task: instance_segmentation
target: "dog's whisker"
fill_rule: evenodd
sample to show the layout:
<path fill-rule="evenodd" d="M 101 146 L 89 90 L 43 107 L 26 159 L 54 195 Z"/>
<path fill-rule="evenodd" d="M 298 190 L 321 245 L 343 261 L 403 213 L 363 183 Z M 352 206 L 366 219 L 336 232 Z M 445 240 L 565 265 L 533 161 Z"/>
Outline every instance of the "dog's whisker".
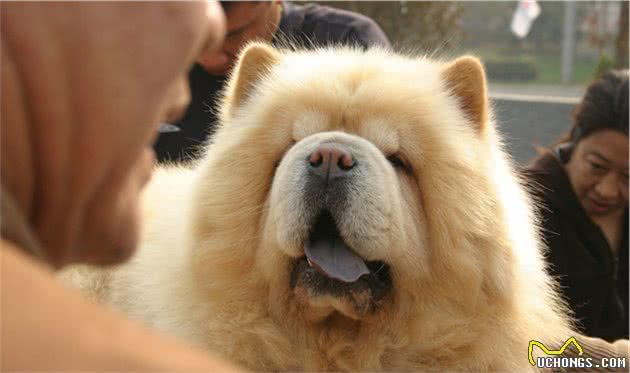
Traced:
<path fill-rule="evenodd" d="M 381 263 L 381 266 L 373 273 L 374 275 L 379 273 L 385 266 L 385 263 Z"/>

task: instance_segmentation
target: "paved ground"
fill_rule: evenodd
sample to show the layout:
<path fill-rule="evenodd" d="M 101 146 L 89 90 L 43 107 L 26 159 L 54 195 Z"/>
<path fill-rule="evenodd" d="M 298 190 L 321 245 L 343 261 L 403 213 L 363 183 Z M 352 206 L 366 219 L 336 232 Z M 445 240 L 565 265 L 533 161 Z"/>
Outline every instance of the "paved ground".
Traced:
<path fill-rule="evenodd" d="M 568 131 L 571 125 L 571 112 L 584 91 L 584 87 L 578 86 L 502 85 L 490 83 L 489 88 L 491 100 L 500 130 L 503 134 L 507 141 L 507 149 L 518 163 L 525 164 L 536 155 L 535 145 L 547 146 L 555 142 L 564 132 Z"/>
<path fill-rule="evenodd" d="M 571 127 L 571 111 L 574 105 L 563 103 L 535 102 L 494 99 L 493 104 L 499 127 L 507 141 L 507 149 L 518 163 L 525 164 L 536 155 L 534 145 L 546 146 L 552 144 L 565 132 Z"/>
<path fill-rule="evenodd" d="M 584 95 L 585 86 L 579 85 L 552 85 L 530 84 L 508 84 L 491 82 L 489 85 L 489 90 L 491 95 L 513 95 L 529 97 L 543 97 L 551 99 L 568 99 L 577 100 Z"/>

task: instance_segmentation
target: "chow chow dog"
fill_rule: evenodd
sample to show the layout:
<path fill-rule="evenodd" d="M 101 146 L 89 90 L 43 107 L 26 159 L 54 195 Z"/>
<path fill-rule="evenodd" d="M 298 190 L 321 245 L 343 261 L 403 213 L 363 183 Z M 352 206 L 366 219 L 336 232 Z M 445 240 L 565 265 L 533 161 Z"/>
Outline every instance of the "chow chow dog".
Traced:
<path fill-rule="evenodd" d="M 490 110 L 483 67 L 475 57 L 466 56 L 447 62 L 393 54 L 386 51 L 333 48 L 310 51 L 282 51 L 257 43 L 247 46 L 235 67 L 220 106 L 220 128 L 202 160 L 192 168 L 176 167 L 158 169 L 144 196 L 146 224 L 141 248 L 131 262 L 111 270 L 75 269 L 65 276 L 94 295 L 154 327 L 176 335 L 256 371 L 531 371 L 527 353 L 528 342 L 533 339 L 554 347 L 571 336 L 571 324 L 546 272 L 531 206 L 505 154 Z"/>

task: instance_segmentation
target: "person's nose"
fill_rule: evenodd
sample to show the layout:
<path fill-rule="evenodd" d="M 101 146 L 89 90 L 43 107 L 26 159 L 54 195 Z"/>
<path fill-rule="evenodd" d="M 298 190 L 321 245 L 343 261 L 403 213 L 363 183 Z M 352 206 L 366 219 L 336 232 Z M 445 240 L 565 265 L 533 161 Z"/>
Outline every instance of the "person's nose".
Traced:
<path fill-rule="evenodd" d="M 620 181 L 614 172 L 608 172 L 597 184 L 595 188 L 596 192 L 602 199 L 609 200 L 613 200 L 619 197 L 621 185 Z"/>
<path fill-rule="evenodd" d="M 229 57 L 227 53 L 222 50 L 218 50 L 205 53 L 199 57 L 197 62 L 203 66 L 208 70 L 211 71 L 224 67 L 229 61 Z"/>
<path fill-rule="evenodd" d="M 171 124 L 176 123 L 181 119 L 188 107 L 190 103 L 191 99 L 191 95 L 189 87 L 188 80 L 183 76 L 182 78 L 178 80 L 174 89 L 173 98 L 167 112 L 165 120 L 166 122 Z"/>
<path fill-rule="evenodd" d="M 205 51 L 211 52 L 220 48 L 224 41 L 227 32 L 226 17 L 221 5 L 220 5 L 218 1 L 210 0 L 206 2 L 206 15 L 209 27 L 208 28 L 207 43 L 205 47 Z"/>

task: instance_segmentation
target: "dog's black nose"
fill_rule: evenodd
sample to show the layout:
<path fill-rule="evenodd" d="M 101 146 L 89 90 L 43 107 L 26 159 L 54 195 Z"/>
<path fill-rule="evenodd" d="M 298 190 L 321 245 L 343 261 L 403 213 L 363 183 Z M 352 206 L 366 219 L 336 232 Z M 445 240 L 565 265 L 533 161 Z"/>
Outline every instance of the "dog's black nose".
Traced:
<path fill-rule="evenodd" d="M 309 156 L 308 160 L 311 171 L 318 176 L 327 180 L 345 176 L 355 167 L 356 162 L 349 150 L 345 149 L 343 146 L 335 144 L 320 144 Z"/>

